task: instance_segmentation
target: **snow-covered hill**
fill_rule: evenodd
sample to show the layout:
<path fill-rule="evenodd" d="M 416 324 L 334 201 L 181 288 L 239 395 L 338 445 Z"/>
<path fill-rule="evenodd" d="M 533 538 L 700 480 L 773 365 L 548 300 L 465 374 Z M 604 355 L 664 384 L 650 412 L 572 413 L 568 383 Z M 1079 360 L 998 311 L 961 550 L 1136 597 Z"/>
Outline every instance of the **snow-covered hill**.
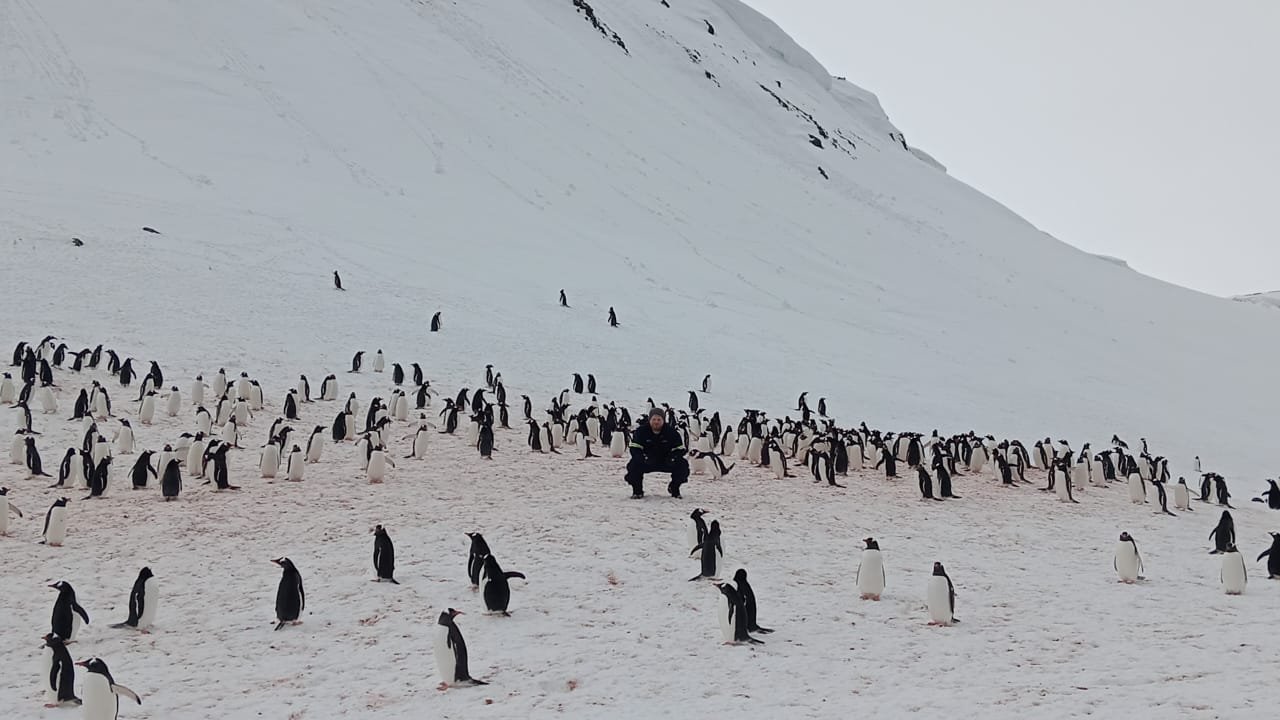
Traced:
<path fill-rule="evenodd" d="M 1270 292 L 1261 292 L 1235 296 L 1231 299 L 1241 302 L 1256 304 L 1264 307 L 1275 308 L 1280 308 L 1280 292 L 1274 291 Z"/>

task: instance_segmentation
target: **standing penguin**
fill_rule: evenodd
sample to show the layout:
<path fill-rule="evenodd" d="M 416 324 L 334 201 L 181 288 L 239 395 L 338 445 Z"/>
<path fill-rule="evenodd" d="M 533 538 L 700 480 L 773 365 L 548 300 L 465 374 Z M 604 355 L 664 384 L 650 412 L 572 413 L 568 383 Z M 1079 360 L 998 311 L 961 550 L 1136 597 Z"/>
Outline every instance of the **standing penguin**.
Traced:
<path fill-rule="evenodd" d="M 723 583 L 717 582 L 714 587 L 721 593 L 722 597 L 719 614 L 721 629 L 726 644 L 762 644 L 764 642 L 750 636 L 742 595 L 732 583 Z"/>
<path fill-rule="evenodd" d="M 1245 561 L 1242 555 L 1232 542 L 1223 552 L 1220 574 L 1220 581 L 1226 594 L 1231 595 L 1240 595 L 1244 593 L 1247 583 L 1247 571 Z"/>
<path fill-rule="evenodd" d="M 471 541 L 467 564 L 468 575 L 473 591 L 479 587 L 480 581 L 485 559 L 491 552 L 484 537 L 478 532 L 474 533 L 466 533 Z"/>
<path fill-rule="evenodd" d="M 132 627 L 144 633 L 148 632 L 154 621 L 157 609 L 158 597 L 155 579 L 150 567 L 142 567 L 131 589 L 128 602 L 128 617 L 124 622 L 111 625 L 112 628 Z"/>
<path fill-rule="evenodd" d="M 284 417 L 288 420 L 295 421 L 299 419 L 298 414 L 296 397 L 297 393 L 296 389 L 290 389 L 286 395 L 283 408 Z"/>
<path fill-rule="evenodd" d="M 449 607 L 439 617 L 433 641 L 435 658 L 441 682 L 437 689 L 445 690 L 454 685 L 486 685 L 486 682 L 472 678 L 469 673 L 467 648 L 462 635 L 455 623 L 455 618 L 464 613 Z"/>
<path fill-rule="evenodd" d="M 83 703 L 85 720 L 117 720 L 119 711 L 119 697 L 126 697 L 141 705 L 141 699 L 134 691 L 122 685 L 116 684 L 105 662 L 98 658 L 92 658 L 75 664 L 86 668 L 83 690 Z"/>
<path fill-rule="evenodd" d="M 686 545 L 692 548 L 696 548 L 701 545 L 706 535 L 708 528 L 704 518 L 706 511 L 700 508 L 695 508 L 690 515 L 690 520 L 686 528 Z"/>
<path fill-rule="evenodd" d="M 383 482 L 388 472 L 388 467 L 394 468 L 396 466 L 380 444 L 369 451 L 368 462 L 366 470 L 367 481 L 374 484 Z"/>
<path fill-rule="evenodd" d="M 1126 532 L 1122 532 L 1116 547 L 1113 565 L 1119 576 L 1119 581 L 1128 584 L 1132 584 L 1143 578 L 1140 574 L 1144 569 L 1140 554 L 1136 545 L 1136 541 Z"/>
<path fill-rule="evenodd" d="M 335 270 L 333 273 L 333 281 L 335 289 L 340 291 L 344 291 L 339 273 Z"/>
<path fill-rule="evenodd" d="M 721 541 L 721 528 L 718 520 L 713 519 L 702 542 L 691 551 L 689 556 L 693 557 L 695 553 L 700 553 L 701 566 L 699 575 L 692 577 L 689 581 L 694 581 L 705 578 L 719 578 L 723 559 L 723 549 Z"/>
<path fill-rule="evenodd" d="M 356 352 L 352 359 L 352 364 L 351 369 L 347 372 L 354 373 L 358 373 L 361 371 L 363 364 L 363 357 L 366 352 L 362 350 Z"/>
<path fill-rule="evenodd" d="M 33 437 L 27 436 L 25 439 L 25 464 L 29 471 L 31 477 L 52 477 L 44 471 L 40 455 Z"/>
<path fill-rule="evenodd" d="M 181 490 L 182 482 L 182 476 L 179 461 L 176 459 L 170 459 L 165 467 L 161 476 L 161 483 L 162 495 L 166 501 L 171 501 L 177 498 Z"/>
<path fill-rule="evenodd" d="M 1189 488 L 1186 483 L 1185 478 L 1179 476 L 1177 484 L 1174 485 L 1174 498 L 1175 508 L 1181 510 L 1189 512 L 1193 511 L 1190 504 L 1191 497 Z"/>
<path fill-rule="evenodd" d="M 289 558 L 285 557 L 271 561 L 281 567 L 283 571 L 277 592 L 276 603 L 277 631 L 287 623 L 295 625 L 301 623 L 299 619 L 305 608 L 305 595 L 301 575 Z"/>
<path fill-rule="evenodd" d="M 763 634 L 770 634 L 774 630 L 762 627 L 757 623 L 757 603 L 753 589 L 748 582 L 747 573 L 745 569 L 740 568 L 735 572 L 734 581 L 740 597 L 748 631 Z"/>
<path fill-rule="evenodd" d="M 1234 521 L 1229 511 L 1224 510 L 1217 525 L 1209 535 L 1209 539 L 1213 540 L 1215 544 L 1215 549 L 1209 554 L 1218 554 L 1226 551 L 1228 547 L 1234 547 L 1236 543 L 1236 537 Z"/>
<path fill-rule="evenodd" d="M 373 560 L 378 582 L 385 581 L 395 584 L 400 584 L 394 578 L 395 562 L 394 547 L 391 539 L 383 526 L 379 524 L 374 529 L 375 540 Z"/>
<path fill-rule="evenodd" d="M 302 481 L 306 462 L 306 457 L 299 446 L 293 445 L 286 462 L 286 480 L 293 482 L 298 482 Z M 314 444 L 316 436 L 313 433 L 312 441 Z"/>
<path fill-rule="evenodd" d="M 8 534 L 8 528 L 10 512 L 15 513 L 17 517 L 22 518 L 23 514 L 17 507 L 10 504 L 8 497 L 8 488 L 4 487 L 0 487 L 0 536 L 4 536 Z"/>
<path fill-rule="evenodd" d="M 385 356 L 380 348 L 376 350 L 373 362 L 373 369 L 375 373 L 382 373 L 385 369 Z"/>
<path fill-rule="evenodd" d="M 615 328 L 619 326 L 616 313 L 613 307 L 611 306 L 608 312 L 608 321 L 610 326 Z"/>
<path fill-rule="evenodd" d="M 433 316 L 431 320 L 430 327 L 430 332 L 437 332 L 441 330 L 442 326 L 441 317 L 442 313 L 438 311 Z"/>
<path fill-rule="evenodd" d="M 71 584 L 64 581 L 59 581 L 48 586 L 58 591 L 58 596 L 53 609 L 51 619 L 51 631 L 68 642 L 73 642 L 78 635 L 81 624 L 90 624 L 89 616 L 82 606 L 78 603 L 75 591 Z"/>
<path fill-rule="evenodd" d="M 515 578 L 526 579 L 525 575 L 519 572 L 504 572 L 493 555 L 489 554 L 484 560 L 481 582 L 481 591 L 487 611 L 491 614 L 500 614 L 504 616 L 510 616 L 508 610 L 510 599 L 509 579 Z"/>
<path fill-rule="evenodd" d="M 856 583 L 862 600 L 879 601 L 886 584 L 886 576 L 881 551 L 877 541 L 873 538 L 864 539 L 865 547 L 862 553 L 860 564 L 856 574 Z"/>
<path fill-rule="evenodd" d="M 559 292 L 559 303 L 560 307 L 566 308 L 570 307 L 567 301 L 567 296 L 565 290 L 561 289 Z"/>
<path fill-rule="evenodd" d="M 959 623 L 959 619 L 954 617 L 955 601 L 954 585 L 940 562 L 934 562 L 933 572 L 928 584 L 927 593 L 927 600 L 930 619 L 930 625 L 950 626 L 955 623 Z"/>
<path fill-rule="evenodd" d="M 55 500 L 47 512 L 43 532 L 43 543 L 53 547 L 60 547 L 65 540 L 67 525 L 67 511 L 66 506 L 70 498 L 63 497 Z"/>
<path fill-rule="evenodd" d="M 1270 509 L 1280 509 L 1280 489 L 1275 480 L 1268 479 L 1269 487 L 1260 497 L 1253 498 L 1253 502 L 1265 502 Z"/>
<path fill-rule="evenodd" d="M 1280 533 L 1271 533 L 1272 539 L 1272 546 L 1262 552 L 1256 560 L 1261 561 L 1264 557 L 1268 557 L 1268 579 L 1276 579 L 1280 578 Z"/>
<path fill-rule="evenodd" d="M 81 705 L 83 701 L 75 695 L 74 686 L 75 666 L 62 638 L 53 632 L 44 636 L 45 648 L 43 677 L 46 697 L 45 708 L 53 708 L 62 705 Z"/>

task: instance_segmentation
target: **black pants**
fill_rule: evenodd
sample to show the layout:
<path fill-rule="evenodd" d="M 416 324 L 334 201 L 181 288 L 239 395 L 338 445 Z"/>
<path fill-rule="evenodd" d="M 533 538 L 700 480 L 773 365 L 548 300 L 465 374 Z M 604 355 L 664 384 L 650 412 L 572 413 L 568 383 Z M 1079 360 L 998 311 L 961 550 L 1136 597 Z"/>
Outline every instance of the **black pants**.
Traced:
<path fill-rule="evenodd" d="M 679 486 L 688 481 L 690 469 L 687 459 L 681 457 L 661 463 L 646 462 L 642 459 L 632 458 L 628 464 L 625 479 L 632 487 L 635 494 L 643 494 L 643 481 L 645 473 L 659 473 L 671 475 L 671 481 L 667 490 L 673 495 L 679 494 Z"/>

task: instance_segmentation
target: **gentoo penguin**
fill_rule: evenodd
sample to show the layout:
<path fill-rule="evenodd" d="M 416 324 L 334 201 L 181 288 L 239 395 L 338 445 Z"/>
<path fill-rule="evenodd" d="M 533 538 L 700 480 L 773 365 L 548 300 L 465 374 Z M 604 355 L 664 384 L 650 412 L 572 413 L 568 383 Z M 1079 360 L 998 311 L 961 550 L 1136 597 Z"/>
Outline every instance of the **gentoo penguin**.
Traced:
<path fill-rule="evenodd" d="M 690 552 L 689 557 L 693 557 L 696 553 L 700 553 L 700 574 L 689 580 L 694 581 L 706 578 L 719 578 L 723 559 L 723 548 L 721 542 L 721 528 L 718 520 L 713 520 L 710 525 L 701 543 Z"/>
<path fill-rule="evenodd" d="M 103 458 L 94 469 L 88 479 L 90 494 L 86 499 L 100 497 L 104 494 L 108 484 L 110 473 L 112 458 L 108 456 Z"/>
<path fill-rule="evenodd" d="M 357 351 L 352 359 L 351 368 L 348 372 L 353 373 L 358 373 L 361 371 L 363 364 L 363 357 L 366 351 Z"/>
<path fill-rule="evenodd" d="M 324 442 L 324 426 L 316 425 L 308 441 L 307 449 L 305 459 L 309 463 L 319 463 L 322 457 Z"/>
<path fill-rule="evenodd" d="M 1240 595 L 1244 593 L 1247 583 L 1247 573 L 1245 561 L 1242 555 L 1232 542 L 1223 552 L 1220 574 L 1220 580 L 1226 595 Z"/>
<path fill-rule="evenodd" d="M 105 662 L 97 657 L 75 663 L 86 669 L 83 687 L 84 720 L 114 720 L 118 718 L 120 696 L 126 697 L 141 705 L 141 699 L 134 691 L 122 685 L 116 684 Z"/>
<path fill-rule="evenodd" d="M 58 404 L 50 386 L 42 386 L 37 393 L 37 397 L 41 404 L 41 409 L 44 414 L 53 414 L 58 412 Z"/>
<path fill-rule="evenodd" d="M 491 554 L 485 557 L 481 577 L 481 591 L 488 613 L 509 616 L 508 608 L 511 594 L 508 580 L 514 578 L 525 579 L 525 575 L 519 572 L 503 571 L 495 557 Z"/>
<path fill-rule="evenodd" d="M 75 666 L 62 638 L 53 633 L 44 636 L 45 645 L 43 681 L 45 689 L 45 708 L 53 708 L 62 705 L 81 705 L 83 701 L 75 695 L 74 688 Z"/>
<path fill-rule="evenodd" d="M 473 533 L 465 533 L 471 541 L 467 564 L 467 570 L 472 589 L 477 589 L 479 586 L 485 558 L 489 556 L 491 552 L 487 542 L 479 532 Z"/>
<path fill-rule="evenodd" d="M 430 432 L 425 414 L 420 414 L 419 425 L 413 436 L 412 450 L 410 455 L 404 457 L 407 459 L 413 458 L 420 459 L 426 457 Z"/>
<path fill-rule="evenodd" d="M 22 512 L 15 506 L 11 505 L 7 496 L 8 492 L 8 488 L 4 487 L 0 487 L 0 536 L 7 535 L 8 531 L 9 517 L 11 511 L 20 518 L 24 517 Z"/>
<path fill-rule="evenodd" d="M 11 374 L 6 372 L 0 379 L 0 404 L 10 405 L 14 404 L 16 397 L 16 389 Z"/>
<path fill-rule="evenodd" d="M 369 483 L 382 483 L 386 476 L 388 471 L 388 467 L 395 468 L 394 463 L 387 454 L 380 444 L 370 450 L 366 472 L 367 479 Z"/>
<path fill-rule="evenodd" d="M 110 625 L 111 628 L 117 628 L 131 627 L 146 633 L 154 622 L 158 601 L 158 594 L 155 579 L 150 567 L 142 567 L 131 589 L 128 602 L 128 617 L 124 622 Z"/>
<path fill-rule="evenodd" d="M 1276 533 L 1272 532 L 1272 546 L 1263 552 L 1258 556 L 1257 561 L 1261 561 L 1264 557 L 1268 557 L 1268 579 L 1275 579 L 1280 578 L 1280 533 Z"/>
<path fill-rule="evenodd" d="M 762 644 L 764 642 L 750 636 L 742 596 L 733 584 L 716 582 L 715 586 L 722 596 L 719 615 L 722 634 L 725 638 L 725 644 Z"/>
<path fill-rule="evenodd" d="M 1214 484 L 1218 504 L 1228 508 L 1232 508 L 1229 502 L 1230 494 L 1224 477 L 1218 474 L 1214 473 L 1212 477 Z"/>
<path fill-rule="evenodd" d="M 64 581 L 59 581 L 47 586 L 58 591 L 58 597 L 53 608 L 51 619 L 51 631 L 67 642 L 75 641 L 82 624 L 90 624 L 89 616 L 82 606 L 78 603 L 75 591 L 71 584 Z"/>
<path fill-rule="evenodd" d="M 1137 504 L 1142 504 L 1146 502 L 1146 489 L 1145 482 L 1140 473 L 1130 473 L 1127 478 L 1129 497 L 1132 503 Z"/>
<path fill-rule="evenodd" d="M 227 461 L 227 454 L 230 448 L 229 444 L 223 443 L 216 450 L 213 455 L 214 469 L 212 481 L 214 483 L 217 490 L 237 490 L 241 487 L 229 484 L 229 471 Z"/>
<path fill-rule="evenodd" d="M 161 483 L 162 495 L 166 501 L 171 501 L 177 498 L 181 490 L 182 482 L 182 475 L 178 459 L 170 459 L 164 469 L 161 478 Z"/>
<path fill-rule="evenodd" d="M 559 306 L 564 308 L 568 308 L 570 307 L 567 301 L 567 297 L 564 289 L 559 290 Z"/>
<path fill-rule="evenodd" d="M 302 481 L 306 462 L 304 454 L 298 445 L 293 445 L 286 462 L 286 479 L 293 482 L 297 482 Z"/>
<path fill-rule="evenodd" d="M 1178 483 L 1173 486 L 1174 494 L 1174 500 L 1175 508 L 1181 510 L 1190 512 L 1193 511 L 1190 503 L 1191 499 L 1190 490 L 1187 485 L 1184 477 L 1179 477 Z"/>
<path fill-rule="evenodd" d="M 403 366 L 399 363 L 393 363 L 392 370 L 392 376 L 393 384 L 397 386 L 403 385 L 405 378 L 405 372 Z"/>
<path fill-rule="evenodd" d="M 437 332 L 441 330 L 442 326 L 441 316 L 442 312 L 437 311 L 432 317 L 430 324 L 430 332 Z"/>
<path fill-rule="evenodd" d="M 400 584 L 394 577 L 395 563 L 394 546 L 391 539 L 383 526 L 379 524 L 374 529 L 375 538 L 373 559 L 376 575 L 376 581 L 380 582 L 385 581 L 395 584 Z"/>
<path fill-rule="evenodd" d="M 67 511 L 66 506 L 70 498 L 63 497 L 55 500 L 47 512 L 44 525 L 42 542 L 52 547 L 61 546 L 65 540 L 67 525 Z"/>
<path fill-rule="evenodd" d="M 1141 574 L 1144 569 L 1142 560 L 1134 539 L 1126 532 L 1122 532 L 1116 547 L 1113 565 L 1119 576 L 1119 581 L 1131 585 L 1141 579 Z"/>
<path fill-rule="evenodd" d="M 696 508 L 691 512 L 689 521 L 686 528 L 686 545 L 691 548 L 696 548 L 700 546 L 704 540 L 708 529 L 704 518 L 706 511 L 700 508 Z"/>
<path fill-rule="evenodd" d="M 1253 498 L 1253 502 L 1265 502 L 1270 509 L 1280 509 L 1280 489 L 1275 480 L 1268 479 L 1269 487 L 1260 497 Z"/>
<path fill-rule="evenodd" d="M 335 270 L 333 273 L 333 281 L 335 289 L 341 291 L 345 291 L 339 273 Z"/>
<path fill-rule="evenodd" d="M 921 500 L 936 500 L 941 501 L 941 498 L 936 498 L 932 493 L 932 479 L 928 472 L 923 464 L 917 462 L 915 466 L 918 472 L 918 482 L 920 491 L 922 496 Z"/>
<path fill-rule="evenodd" d="M 203 380 L 202 375 L 197 375 L 192 384 L 190 392 L 191 404 L 194 408 L 203 405 L 205 395 L 205 389 L 209 387 Z"/>
<path fill-rule="evenodd" d="M 437 669 L 441 680 L 438 690 L 445 690 L 454 685 L 465 686 L 486 685 L 486 682 L 472 678 L 469 673 L 467 648 L 463 637 L 455 622 L 455 618 L 464 613 L 449 607 L 439 617 L 433 641 Z"/>
<path fill-rule="evenodd" d="M 706 393 L 710 393 L 711 381 L 711 374 L 706 374 L 703 379 L 701 386 L 702 392 Z"/>
<path fill-rule="evenodd" d="M 856 574 L 856 582 L 861 599 L 879 601 L 886 584 L 886 577 L 880 548 L 877 541 L 873 538 L 864 539 L 865 547 L 862 553 L 861 561 Z"/>
<path fill-rule="evenodd" d="M 1176 517 L 1176 515 L 1170 511 L 1167 506 L 1167 493 L 1164 486 L 1164 480 L 1158 478 L 1154 478 L 1150 481 L 1157 490 L 1158 498 L 1158 503 L 1161 509 L 1160 513 Z"/>
<path fill-rule="evenodd" d="M 177 417 L 181 409 L 182 403 L 182 397 L 178 386 L 174 385 L 164 397 L 166 401 L 165 413 L 169 417 Z"/>
<path fill-rule="evenodd" d="M 42 461 L 34 438 L 29 436 L 25 438 L 25 464 L 29 471 L 31 477 L 51 477 L 44 471 Z"/>
<path fill-rule="evenodd" d="M 266 444 L 260 450 L 259 468 L 260 472 L 260 477 L 268 479 L 274 479 L 279 471 L 280 463 L 280 448 L 274 441 Z"/>
<path fill-rule="evenodd" d="M 373 360 L 373 369 L 375 373 L 380 373 L 384 372 L 385 366 L 385 358 L 381 349 L 378 349 L 375 353 Z"/>
<path fill-rule="evenodd" d="M 1213 540 L 1215 544 L 1215 549 L 1209 554 L 1218 554 L 1226 551 L 1227 548 L 1235 546 L 1236 542 L 1236 537 L 1234 521 L 1229 511 L 1224 510 L 1217 525 L 1209 535 L 1209 539 Z"/>
<path fill-rule="evenodd" d="M 748 631 L 763 634 L 770 634 L 774 630 L 759 626 L 757 619 L 757 603 L 753 589 L 748 582 L 746 569 L 739 568 L 734 575 L 734 582 L 740 598 Z"/>
<path fill-rule="evenodd" d="M 614 308 L 611 306 L 608 311 L 608 322 L 610 326 L 615 328 L 619 326 L 617 315 Z"/>
<path fill-rule="evenodd" d="M 276 611 L 277 623 L 275 630 L 279 630 L 287 623 L 296 625 L 300 623 L 300 617 L 305 608 L 305 595 L 301 575 L 289 558 L 284 557 L 271 561 L 281 567 L 283 571 L 277 592 L 276 601 Z"/>
<path fill-rule="evenodd" d="M 949 626 L 960 621 L 954 616 L 955 600 L 955 595 L 953 583 L 947 574 L 941 562 L 935 562 L 932 575 L 929 581 L 927 591 L 927 601 L 930 618 L 930 625 Z"/>

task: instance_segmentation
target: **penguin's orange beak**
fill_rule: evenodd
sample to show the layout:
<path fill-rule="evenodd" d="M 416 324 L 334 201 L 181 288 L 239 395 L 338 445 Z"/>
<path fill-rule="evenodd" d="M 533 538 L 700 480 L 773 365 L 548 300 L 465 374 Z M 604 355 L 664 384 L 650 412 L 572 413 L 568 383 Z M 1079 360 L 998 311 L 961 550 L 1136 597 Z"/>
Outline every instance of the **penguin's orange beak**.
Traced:
<path fill-rule="evenodd" d="M 282 565 L 282 559 L 272 559 L 271 562 L 278 565 Z"/>
<path fill-rule="evenodd" d="M 79 661 L 74 663 L 74 665 L 83 667 L 87 667 L 88 661 Z"/>

